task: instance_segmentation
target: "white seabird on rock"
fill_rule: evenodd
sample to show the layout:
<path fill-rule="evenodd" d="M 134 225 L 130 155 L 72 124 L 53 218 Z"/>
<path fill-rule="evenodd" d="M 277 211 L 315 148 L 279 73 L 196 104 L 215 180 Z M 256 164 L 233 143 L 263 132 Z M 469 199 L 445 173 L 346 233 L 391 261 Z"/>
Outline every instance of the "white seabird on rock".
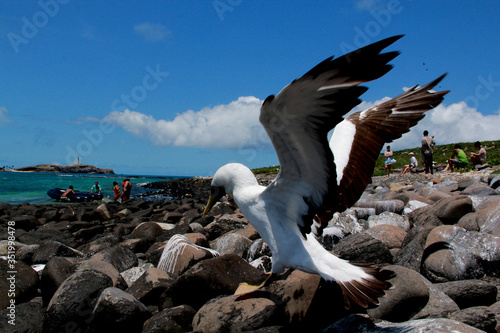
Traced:
<path fill-rule="evenodd" d="M 347 308 L 350 299 L 361 306 L 378 305 L 378 300 L 391 285 L 387 280 L 391 277 L 391 273 L 368 264 L 351 263 L 337 257 L 323 248 L 310 231 L 314 220 L 315 230 L 321 232 L 335 212 L 343 211 L 354 204 L 370 182 L 376 160 L 385 142 L 390 142 L 405 133 L 423 117 L 425 112 L 439 105 L 448 91 L 436 92 L 430 91 L 445 75 L 422 87 L 415 86 L 397 97 L 362 112 L 358 112 L 344 119 L 342 117 L 360 102 L 359 97 L 368 89 L 358 85 L 382 77 L 393 67 L 387 63 L 400 54 L 396 52 L 380 53 L 383 49 L 403 36 L 394 36 L 367 46 L 336 59 L 331 57 L 320 63 L 300 78 L 287 85 L 277 96 L 272 95 L 266 98 L 261 108 L 260 120 L 270 137 L 278 156 L 281 167 L 280 172 L 271 184 L 266 187 L 259 185 L 252 171 L 242 164 L 233 163 L 222 166 L 215 174 L 211 186 L 211 195 L 203 215 L 208 213 L 214 204 L 225 194 L 231 194 L 244 215 L 270 247 L 272 254 L 272 274 L 282 273 L 286 268 L 299 269 L 309 273 L 318 274 L 327 281 L 335 281 L 343 291 Z M 336 127 L 329 144 L 327 138 L 328 132 Z"/>

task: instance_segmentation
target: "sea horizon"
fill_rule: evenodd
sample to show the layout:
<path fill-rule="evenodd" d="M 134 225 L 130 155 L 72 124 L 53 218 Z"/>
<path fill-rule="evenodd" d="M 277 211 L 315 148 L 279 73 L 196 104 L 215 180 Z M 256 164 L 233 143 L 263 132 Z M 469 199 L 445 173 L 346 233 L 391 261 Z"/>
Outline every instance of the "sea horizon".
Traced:
<path fill-rule="evenodd" d="M 53 188 L 67 188 L 72 184 L 75 190 L 88 193 L 97 180 L 101 187 L 104 197 L 103 201 L 112 201 L 114 196 L 112 188 L 113 181 L 117 181 L 120 186 L 124 178 L 129 178 L 132 184 L 132 198 L 136 195 L 148 192 L 148 189 L 141 187 L 146 184 L 154 182 L 185 178 L 193 178 L 188 176 L 161 176 L 130 174 L 84 174 L 29 172 L 8 171 L 0 171 L 0 202 L 11 204 L 32 203 L 42 204 L 58 202 L 47 195 L 47 191 Z"/>

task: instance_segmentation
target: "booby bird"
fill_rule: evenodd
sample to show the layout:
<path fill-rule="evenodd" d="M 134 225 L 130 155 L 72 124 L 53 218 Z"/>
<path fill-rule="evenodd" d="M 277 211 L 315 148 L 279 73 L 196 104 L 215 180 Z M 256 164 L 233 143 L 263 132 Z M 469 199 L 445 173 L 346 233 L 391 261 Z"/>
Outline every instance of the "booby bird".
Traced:
<path fill-rule="evenodd" d="M 405 133 L 423 117 L 425 112 L 439 105 L 448 91 L 435 92 L 430 91 L 445 75 L 424 86 L 416 86 L 388 101 L 343 119 L 344 115 L 360 102 L 359 98 L 367 89 L 359 84 L 379 78 L 393 67 L 387 63 L 395 58 L 400 52 L 380 53 L 384 49 L 403 36 L 395 36 L 372 44 L 338 58 L 328 58 L 285 87 L 276 96 L 272 95 L 266 98 L 261 108 L 260 121 L 266 130 L 277 153 L 281 167 L 278 175 L 268 187 L 259 185 L 252 171 L 242 164 L 233 163 L 222 166 L 214 175 L 211 185 L 211 194 L 204 212 L 205 216 L 217 201 L 226 194 L 231 194 L 241 211 L 269 246 L 272 253 L 272 274 L 280 274 L 288 267 L 319 275 L 327 281 L 335 281 L 343 291 L 346 308 L 350 304 L 349 299 L 363 307 L 378 305 L 378 300 L 391 285 L 387 280 L 390 276 L 387 272 L 371 265 L 348 262 L 327 251 L 317 240 L 311 231 L 314 223 L 314 230 L 320 232 L 335 212 L 340 212 L 353 205 L 370 182 L 376 160 L 385 142 L 390 142 Z M 329 144 L 327 137 L 328 132 L 336 127 Z"/>

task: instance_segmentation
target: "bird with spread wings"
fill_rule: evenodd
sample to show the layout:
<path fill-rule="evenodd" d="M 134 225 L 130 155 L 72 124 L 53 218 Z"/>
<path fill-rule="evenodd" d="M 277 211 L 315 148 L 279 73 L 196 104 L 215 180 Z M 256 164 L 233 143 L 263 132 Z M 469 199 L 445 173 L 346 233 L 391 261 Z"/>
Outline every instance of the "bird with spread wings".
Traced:
<path fill-rule="evenodd" d="M 293 268 L 319 275 L 327 281 L 335 281 L 342 289 L 347 307 L 350 299 L 364 308 L 378 304 L 378 300 L 391 285 L 387 280 L 392 275 L 372 265 L 348 262 L 327 251 L 317 240 L 314 233 L 320 233 L 334 214 L 350 207 L 357 201 L 370 181 L 376 161 L 384 144 L 400 137 L 425 116 L 425 112 L 434 108 L 441 103 L 447 91 L 436 92 L 431 90 L 443 79 L 444 75 L 422 87 L 414 86 L 398 96 L 364 111 L 355 113 L 344 119 L 344 115 L 361 102 L 359 98 L 367 89 L 359 84 L 380 78 L 393 67 L 387 63 L 397 56 L 399 52 L 380 52 L 403 36 L 395 36 L 372 44 L 338 58 L 328 58 L 288 85 L 276 96 L 272 95 L 266 98 L 261 108 L 260 119 L 272 142 L 280 161 L 280 172 L 269 186 L 260 186 L 250 168 L 238 163 L 223 165 L 214 175 L 211 185 L 211 195 L 204 213 L 206 215 L 217 201 L 225 194 L 231 194 L 241 211 L 269 246 L 272 254 L 272 274 L 282 273 L 286 268 Z M 332 128 L 336 128 L 329 142 L 327 136 Z"/>

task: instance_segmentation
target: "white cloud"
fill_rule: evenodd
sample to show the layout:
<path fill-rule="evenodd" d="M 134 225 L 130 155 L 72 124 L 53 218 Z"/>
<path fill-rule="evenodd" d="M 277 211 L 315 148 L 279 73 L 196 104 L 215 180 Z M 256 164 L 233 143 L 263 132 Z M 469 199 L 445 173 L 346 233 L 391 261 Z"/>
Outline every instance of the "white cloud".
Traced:
<path fill-rule="evenodd" d="M 391 144 L 391 149 L 396 150 L 410 148 L 420 146 L 420 142 L 424 130 L 428 130 L 430 136 L 435 135 L 434 141 L 438 144 L 444 144 L 460 142 L 470 142 L 492 140 L 500 140 L 499 130 L 500 124 L 500 112 L 493 115 L 484 115 L 474 108 L 469 107 L 464 101 L 447 106 L 443 104 L 426 113 L 425 119 L 423 119 L 405 135 Z"/>
<path fill-rule="evenodd" d="M 241 149 L 249 147 L 271 147 L 271 143 L 258 119 L 261 105 L 263 101 L 255 97 L 242 97 L 226 105 L 219 105 L 212 107 L 206 107 L 199 111 L 190 110 L 178 115 L 172 120 L 156 119 L 152 116 L 129 110 L 111 112 L 105 119 L 140 138 L 145 138 L 157 145 L 226 149 Z M 490 115 L 484 115 L 464 102 L 459 102 L 447 106 L 442 104 L 435 109 L 426 113 L 426 117 L 401 138 L 391 143 L 392 150 L 396 150 L 419 147 L 423 131 L 428 130 L 430 134 L 435 136 L 436 144 L 444 144 L 458 142 L 469 142 L 500 139 L 498 129 L 500 125 L 500 114 Z M 348 114 L 361 110 L 365 110 L 390 98 L 386 97 L 374 102 L 363 102 Z"/>
<path fill-rule="evenodd" d="M 166 27 L 161 24 L 146 22 L 134 25 L 134 30 L 137 34 L 142 35 L 145 39 L 147 41 L 155 42 L 160 41 L 171 35 L 171 31 Z"/>
<path fill-rule="evenodd" d="M 263 101 L 255 97 L 242 97 L 226 105 L 219 105 L 212 107 L 207 107 L 197 112 L 190 110 L 178 115 L 171 121 L 160 119 L 134 111 L 126 110 L 122 112 L 113 111 L 105 118 L 112 123 L 139 137 L 147 138 L 157 145 L 166 145 L 188 147 L 196 147 L 226 149 L 238 149 L 248 147 L 257 147 L 270 142 L 263 128 L 258 120 L 261 106 Z"/>
<path fill-rule="evenodd" d="M 8 112 L 6 108 L 2 106 L 1 108 L 0 106 L 0 124 L 9 122 L 10 121 L 7 115 Z"/>

